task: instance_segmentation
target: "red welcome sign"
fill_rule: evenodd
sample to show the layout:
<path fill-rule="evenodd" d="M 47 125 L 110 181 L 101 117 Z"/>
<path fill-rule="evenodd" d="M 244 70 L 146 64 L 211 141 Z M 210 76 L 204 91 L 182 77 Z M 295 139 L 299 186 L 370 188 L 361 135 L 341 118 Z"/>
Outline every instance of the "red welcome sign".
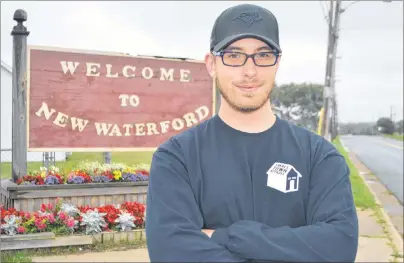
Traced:
<path fill-rule="evenodd" d="M 28 151 L 124 151 L 153 150 L 170 137 L 200 123 L 214 115 L 215 95 L 213 82 L 206 69 L 205 64 L 200 61 L 133 56 L 117 53 L 110 53 L 43 47 L 28 47 L 27 82 L 27 109 Z"/>

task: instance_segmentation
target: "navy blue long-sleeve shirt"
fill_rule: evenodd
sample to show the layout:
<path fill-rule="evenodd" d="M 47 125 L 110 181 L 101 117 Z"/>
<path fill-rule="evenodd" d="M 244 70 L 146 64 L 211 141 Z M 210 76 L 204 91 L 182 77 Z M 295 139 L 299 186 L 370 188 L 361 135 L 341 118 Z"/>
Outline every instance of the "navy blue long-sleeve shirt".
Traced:
<path fill-rule="evenodd" d="M 345 160 L 332 144 L 316 134 L 278 118 L 273 126 L 266 131 L 254 134 L 239 131 L 230 127 L 216 115 L 212 118 L 173 137 L 161 145 L 153 155 L 150 173 L 146 213 L 146 233 L 149 256 L 152 262 L 174 261 L 201 262 L 287 261 L 340 261 L 351 262 L 355 260 L 358 244 L 358 221 L 352 194 L 349 176 L 350 172 Z M 216 230 L 210 239 L 201 229 L 211 229 Z"/>

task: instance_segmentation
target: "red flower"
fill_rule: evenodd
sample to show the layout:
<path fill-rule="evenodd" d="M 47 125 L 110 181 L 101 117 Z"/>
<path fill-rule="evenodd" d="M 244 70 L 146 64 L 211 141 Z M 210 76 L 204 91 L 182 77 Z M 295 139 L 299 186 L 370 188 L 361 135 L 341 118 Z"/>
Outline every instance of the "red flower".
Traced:
<path fill-rule="evenodd" d="M 44 213 L 45 212 L 50 212 L 48 213 L 52 212 L 53 208 L 53 206 L 50 202 L 49 204 L 41 204 L 41 206 L 40 211 Z"/>
<path fill-rule="evenodd" d="M 55 221 L 54 215 L 53 214 L 49 214 L 51 215 L 48 215 L 48 219 L 50 223 L 54 223 Z"/>
<path fill-rule="evenodd" d="M 87 205 L 85 206 L 79 206 L 78 208 L 81 213 L 85 213 L 89 210 L 94 210 L 92 208 Z"/>
<path fill-rule="evenodd" d="M 65 222 L 66 226 L 70 228 L 74 227 L 75 223 L 75 222 L 74 218 L 70 218 L 72 217 L 68 218 Z"/>
<path fill-rule="evenodd" d="M 37 230 L 42 230 L 46 228 L 46 226 L 45 219 L 44 219 L 40 217 L 35 220 L 35 226 L 39 229 Z"/>
<path fill-rule="evenodd" d="M 145 176 L 149 176 L 149 172 L 147 170 L 143 169 L 139 169 L 135 171 L 135 174 L 140 173 Z"/>
<path fill-rule="evenodd" d="M 63 221 L 65 221 L 68 217 L 66 213 L 67 212 L 59 212 L 58 214 L 59 218 Z"/>
<path fill-rule="evenodd" d="M 105 218 L 108 223 L 113 225 L 114 223 L 115 225 L 115 221 L 118 217 L 120 213 L 120 210 L 115 207 L 116 206 L 111 205 L 108 205 L 100 207 L 99 206 L 98 211 L 101 213 L 106 213 L 106 214 Z"/>
<path fill-rule="evenodd" d="M 17 232 L 21 234 L 25 232 L 26 230 L 23 226 L 19 226 L 17 229 Z"/>

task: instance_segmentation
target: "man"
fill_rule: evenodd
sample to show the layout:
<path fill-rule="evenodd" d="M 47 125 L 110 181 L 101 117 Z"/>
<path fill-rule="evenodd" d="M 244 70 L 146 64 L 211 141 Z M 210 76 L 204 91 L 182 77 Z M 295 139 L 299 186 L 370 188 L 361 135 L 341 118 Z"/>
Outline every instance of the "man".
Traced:
<path fill-rule="evenodd" d="M 281 58 L 277 20 L 270 11 L 254 5 L 244 4 L 229 8 L 219 16 L 212 31 L 210 52 L 205 59 L 207 69 L 219 88 L 222 100 L 218 115 L 174 137 L 162 144 L 154 154 L 151 167 L 147 204 L 146 232 L 149 255 L 152 262 L 218 262 L 269 261 L 355 261 L 358 243 L 358 222 L 352 195 L 348 169 L 345 160 L 329 142 L 311 132 L 280 119 L 272 113 L 269 99 Z"/>

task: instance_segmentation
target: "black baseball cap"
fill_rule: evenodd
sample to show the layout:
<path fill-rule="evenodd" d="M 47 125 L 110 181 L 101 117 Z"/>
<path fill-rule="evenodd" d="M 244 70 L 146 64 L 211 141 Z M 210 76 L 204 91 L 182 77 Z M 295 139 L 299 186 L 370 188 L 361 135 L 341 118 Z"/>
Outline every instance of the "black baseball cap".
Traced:
<path fill-rule="evenodd" d="M 222 12 L 216 20 L 212 30 L 210 44 L 210 51 L 215 52 L 220 51 L 232 43 L 243 38 L 249 37 L 258 39 L 266 43 L 271 47 L 280 53 L 282 52 L 279 43 L 279 36 L 278 23 L 276 17 L 268 10 L 260 6 L 249 4 L 243 4 L 231 7 Z"/>

